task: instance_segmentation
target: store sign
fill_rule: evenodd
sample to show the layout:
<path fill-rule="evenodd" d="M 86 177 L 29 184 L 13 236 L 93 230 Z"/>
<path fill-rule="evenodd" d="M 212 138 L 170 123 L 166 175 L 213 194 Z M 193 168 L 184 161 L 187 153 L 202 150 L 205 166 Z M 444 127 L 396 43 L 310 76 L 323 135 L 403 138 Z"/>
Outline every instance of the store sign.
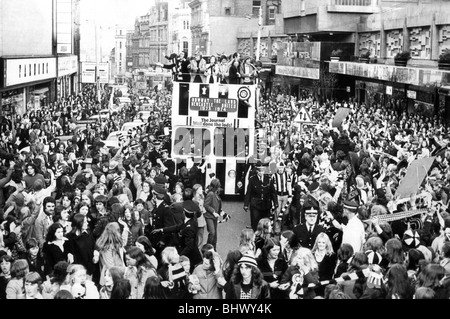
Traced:
<path fill-rule="evenodd" d="M 97 76 L 99 79 L 99 83 L 109 83 L 110 74 L 109 73 L 109 63 L 105 63 L 101 62 L 103 63 L 98 63 L 98 67 Z"/>
<path fill-rule="evenodd" d="M 56 58 L 40 58 L 18 59 L 6 59 L 4 63 L 4 74 L 6 74 L 5 85 L 6 87 L 16 85 L 45 80 L 56 78 L 57 64 Z"/>
<path fill-rule="evenodd" d="M 349 93 L 351 92 L 351 87 L 349 86 L 346 87 L 346 92 Z"/>
<path fill-rule="evenodd" d="M 279 75 L 290 76 L 295 77 L 312 79 L 317 80 L 320 78 L 320 70 L 321 69 L 317 68 L 293 67 L 289 66 L 285 66 L 277 65 L 276 68 L 276 74 Z"/>
<path fill-rule="evenodd" d="M 407 97 L 410 99 L 416 99 L 417 93 L 416 91 L 408 90 L 407 91 Z"/>
<path fill-rule="evenodd" d="M 81 71 L 82 77 L 81 82 L 84 83 L 96 83 L 96 63 L 94 62 L 82 62 L 81 67 Z"/>
<path fill-rule="evenodd" d="M 64 76 L 66 75 L 70 75 L 78 72 L 78 57 L 76 56 L 70 56 L 68 57 L 58 57 L 58 77 Z"/>
<path fill-rule="evenodd" d="M 56 0 L 57 3 L 56 8 L 57 32 L 57 54 L 72 54 L 72 38 L 73 40 L 72 31 L 73 22 L 72 17 L 72 0 Z"/>
<path fill-rule="evenodd" d="M 391 86 L 386 86 L 386 94 L 388 95 L 392 95 L 393 91 L 393 87 Z"/>

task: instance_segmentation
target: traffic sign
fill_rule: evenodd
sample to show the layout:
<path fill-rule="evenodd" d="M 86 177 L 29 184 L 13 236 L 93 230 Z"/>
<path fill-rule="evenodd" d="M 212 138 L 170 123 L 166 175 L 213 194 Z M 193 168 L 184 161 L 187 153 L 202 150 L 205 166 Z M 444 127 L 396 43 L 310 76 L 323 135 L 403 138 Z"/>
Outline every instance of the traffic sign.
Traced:
<path fill-rule="evenodd" d="M 304 124 L 308 124 L 312 123 L 312 120 L 310 115 L 304 104 L 302 104 L 294 120 L 294 122 Z"/>

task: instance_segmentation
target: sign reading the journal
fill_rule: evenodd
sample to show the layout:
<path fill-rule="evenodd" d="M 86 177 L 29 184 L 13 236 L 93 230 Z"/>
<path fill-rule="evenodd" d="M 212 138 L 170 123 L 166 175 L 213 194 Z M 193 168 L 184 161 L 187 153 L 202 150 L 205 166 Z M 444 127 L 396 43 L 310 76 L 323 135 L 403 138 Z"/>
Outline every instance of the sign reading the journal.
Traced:
<path fill-rule="evenodd" d="M 227 113 L 233 112 L 237 112 L 238 108 L 238 103 L 236 99 L 231 99 L 209 98 L 194 97 L 190 99 L 190 109 L 196 111 L 228 112 Z"/>

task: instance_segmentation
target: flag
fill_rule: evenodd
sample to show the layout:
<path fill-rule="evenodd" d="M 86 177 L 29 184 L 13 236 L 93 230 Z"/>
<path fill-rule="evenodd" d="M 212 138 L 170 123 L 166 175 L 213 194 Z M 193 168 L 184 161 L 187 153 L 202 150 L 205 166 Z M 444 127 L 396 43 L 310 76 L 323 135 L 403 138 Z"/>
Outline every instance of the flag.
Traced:
<path fill-rule="evenodd" d="M 332 127 L 337 127 L 341 126 L 341 125 L 344 120 L 350 113 L 350 108 L 339 108 L 337 111 L 332 123 Z"/>
<path fill-rule="evenodd" d="M 416 194 L 420 186 L 427 175 L 429 170 L 435 159 L 435 157 L 429 157 L 427 158 L 417 159 L 410 164 L 406 172 L 405 176 L 402 180 L 397 189 L 395 195 L 398 199 L 409 198 L 412 194 Z"/>

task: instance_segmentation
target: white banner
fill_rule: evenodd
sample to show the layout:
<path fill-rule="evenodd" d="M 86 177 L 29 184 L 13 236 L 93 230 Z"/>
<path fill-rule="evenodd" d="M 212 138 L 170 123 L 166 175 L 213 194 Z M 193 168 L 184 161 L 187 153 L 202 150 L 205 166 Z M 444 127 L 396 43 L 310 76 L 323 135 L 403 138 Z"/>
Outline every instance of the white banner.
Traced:
<path fill-rule="evenodd" d="M 72 74 L 78 72 L 78 57 L 76 56 L 69 56 L 67 57 L 58 57 L 58 77 Z"/>
<path fill-rule="evenodd" d="M 81 69 L 82 77 L 81 82 L 84 83 L 96 83 L 96 63 L 94 62 L 83 62 L 81 63 L 82 71 Z"/>

